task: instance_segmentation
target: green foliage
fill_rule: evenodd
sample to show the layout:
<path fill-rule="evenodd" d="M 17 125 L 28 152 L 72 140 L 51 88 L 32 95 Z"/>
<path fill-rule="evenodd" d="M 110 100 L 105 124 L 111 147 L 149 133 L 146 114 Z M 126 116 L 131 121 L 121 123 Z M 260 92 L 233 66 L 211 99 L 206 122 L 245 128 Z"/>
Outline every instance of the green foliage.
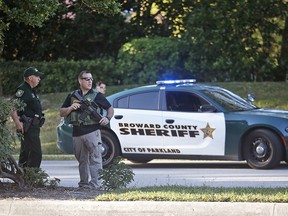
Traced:
<path fill-rule="evenodd" d="M 16 139 L 15 134 L 10 131 L 6 124 L 6 122 L 10 115 L 12 110 L 16 109 L 20 110 L 23 105 L 18 101 L 17 100 L 13 101 L 9 101 L 5 99 L 2 97 L 0 97 L 0 161 L 1 161 L 6 158 L 7 158 L 8 155 L 11 155 L 15 147 L 16 143 Z"/>
<path fill-rule="evenodd" d="M 77 77 L 81 70 L 88 70 L 92 71 L 93 77 L 96 80 L 104 80 L 109 85 L 121 83 L 121 78 L 117 73 L 115 61 L 113 58 L 106 58 L 101 58 L 89 61 L 90 60 L 73 61 L 75 60 L 68 61 L 61 59 L 54 62 L 1 62 L 0 67 L 0 80 L 2 84 L 3 88 L 3 95 L 12 95 L 21 82 L 23 82 L 23 71 L 27 68 L 33 65 L 37 67 L 41 71 L 45 72 L 45 78 L 41 82 L 37 90 L 42 93 L 69 92 L 77 88 L 79 83 Z"/>
<path fill-rule="evenodd" d="M 16 0 L 12 0 L 6 1 L 0 0 L 0 37 L 0 52 L 3 48 L 3 31 L 7 29 L 11 23 L 22 23 L 25 25 L 31 26 L 33 27 L 38 26 L 38 27 L 42 26 L 44 22 L 54 15 L 60 4 L 58 0 L 22 0 L 20 1 Z M 72 6 L 76 1 L 76 3 L 81 2 L 77 6 L 83 8 L 88 11 L 88 9 L 93 10 L 98 13 L 105 14 L 105 15 L 118 13 L 120 5 L 116 0 L 91 0 L 73 1 L 69 1 L 63 0 L 62 4 L 64 4 L 67 8 Z M 34 34 L 34 36 L 34 41 L 36 38 Z"/>
<path fill-rule="evenodd" d="M 3 20 L 0 19 L 0 51 L 2 51 L 4 47 L 4 32 L 7 28 L 7 27 L 3 21 Z M 0 6 L 1 8 L 1 4 Z"/>
<path fill-rule="evenodd" d="M 89 9 L 83 5 L 82 1 L 74 1 L 72 5 L 70 0 L 71 5 L 60 4 L 54 16 L 44 23 L 42 27 L 35 28 L 30 26 L 25 26 L 14 22 L 10 24 L 9 31 L 5 31 L 5 47 L 3 53 L 3 57 L 7 60 L 46 61 L 57 60 L 63 58 L 69 60 L 88 59 L 92 60 L 99 57 L 108 56 L 115 56 L 123 43 L 127 42 L 130 32 L 129 24 L 124 22 L 124 17 L 119 13 L 113 15 L 105 16 Z M 97 4 L 103 1 L 96 1 Z"/>
<path fill-rule="evenodd" d="M 1 12 L 0 19 L 0 52 L 2 52 L 4 45 L 4 36 L 3 32 L 9 29 L 10 24 L 14 21 L 18 23 L 24 23 L 25 25 L 36 26 L 41 26 L 43 22 L 53 15 L 58 6 L 58 0 L 20 0 L 22 1 L 12 0 L 6 1 L 0 0 L 0 14 Z"/>
<path fill-rule="evenodd" d="M 150 187 L 146 187 L 135 189 L 123 189 L 100 195 L 95 199 L 98 201 L 163 201 L 173 201 L 196 202 L 256 202 L 279 203 L 288 203 L 288 188 L 238 188 L 204 187 L 189 187 L 185 186 L 169 185 L 170 186 Z"/>
<path fill-rule="evenodd" d="M 24 23 L 28 25 L 35 26 L 41 26 L 43 22 L 53 15 L 58 6 L 58 1 L 56 0 L 45 0 L 47 1 L 39 0 L 24 0 L 20 1 L 14 0 L 10 0 L 12 1 L 6 1 L 4 5 L 4 2 L 1 8 L 2 8 L 3 13 L 7 16 L 8 20 L 14 20 L 19 23 Z"/>
<path fill-rule="evenodd" d="M 0 26 L 0 47 L 1 45 L 2 31 L 10 26 L 12 32 L 7 32 L 6 39 L 7 45 L 4 50 L 3 57 L 7 59 L 30 60 L 42 60 L 49 61 L 63 58 L 71 60 L 101 58 L 105 56 L 116 56 L 119 48 L 123 45 L 119 52 L 117 64 L 119 68 L 110 67 L 113 71 L 114 80 L 122 81 L 126 84 L 139 83 L 149 83 L 163 77 L 171 76 L 179 78 L 195 77 L 200 81 L 285 81 L 287 72 L 288 39 L 288 5 L 286 0 L 249 1 L 245 0 L 233 1 L 222 0 L 192 1 L 164 1 L 160 0 L 134 1 L 93 0 L 71 1 L 62 0 L 54 13 L 58 16 L 51 16 L 49 21 L 42 22 L 52 10 L 51 0 L 35 9 L 35 5 L 41 0 L 7 1 L 1 1 L 1 9 L 8 7 L 7 11 L 12 10 L 11 6 L 16 5 L 17 12 L 13 22 L 2 19 Z M 43 10 L 47 7 L 47 12 L 39 19 L 35 19 L 36 24 L 31 22 L 31 15 L 37 17 L 39 10 Z M 24 22 L 30 25 L 43 24 L 43 28 L 26 27 L 18 22 Z M 32 13 L 24 14 L 28 6 Z M 177 38 L 173 43 L 171 38 Z M 120 8 L 124 17 L 119 13 Z M 102 13 L 109 15 L 104 17 Z M 18 16 L 23 13 L 23 17 Z"/>
<path fill-rule="evenodd" d="M 191 13 L 189 13 L 184 21 L 184 26 L 187 31 L 182 35 L 189 48 L 188 58 L 186 61 L 186 69 L 195 74 L 198 80 L 207 81 L 226 81 L 255 80 L 284 80 L 286 70 L 279 71 L 279 61 L 281 58 L 279 46 L 288 46 L 280 42 L 279 37 L 287 38 L 287 35 L 282 35 L 283 22 L 287 16 L 287 9 L 288 5 L 281 0 L 273 1 L 249 1 L 243 0 L 235 2 L 221 0 L 215 1 L 200 1 L 195 4 Z"/>
<path fill-rule="evenodd" d="M 94 10 L 98 13 L 101 13 L 106 15 L 111 14 L 113 14 L 112 15 L 120 12 L 120 8 L 121 4 L 114 0 L 82 0 L 83 4 L 84 4 L 88 7 L 93 9 Z"/>
<path fill-rule="evenodd" d="M 12 154 L 13 150 L 14 150 L 15 142 L 13 142 L 12 135 L 8 128 L 4 124 L 0 124 L 0 157 L 0 161 L 6 158 L 7 158 L 8 155 Z"/>
<path fill-rule="evenodd" d="M 176 36 L 183 30 L 183 18 L 190 9 L 194 2 L 195 1 L 174 1 L 152 0 L 146 1 L 126 1 L 122 6 L 127 10 L 133 8 L 134 13 L 132 15 L 130 20 L 132 27 L 136 30 L 132 32 L 135 38 L 141 38 L 147 36 L 154 36 L 165 37 Z"/>
<path fill-rule="evenodd" d="M 117 157 L 113 162 L 113 163 L 106 168 L 101 170 L 99 170 L 100 178 L 98 178 L 102 180 L 104 188 L 109 191 L 111 190 L 127 188 L 125 187 L 134 180 L 134 175 L 133 170 L 122 161 L 121 157 Z"/>
<path fill-rule="evenodd" d="M 183 45 L 182 43 L 175 39 L 154 37 L 155 38 L 147 38 L 135 39 L 128 43 L 123 46 L 119 52 L 117 64 L 119 72 L 123 78 L 124 84 L 137 83 L 155 83 L 156 80 L 161 79 L 172 77 L 177 78 L 183 78 L 187 73 L 183 68 L 182 55 L 183 55 L 182 51 Z"/>
<path fill-rule="evenodd" d="M 43 187 L 48 186 L 52 188 L 56 188 L 58 185 L 60 181 L 60 179 L 55 178 L 53 179 L 49 179 L 49 175 L 44 171 L 40 168 L 31 168 L 26 167 L 25 169 L 24 167 L 24 173 L 23 177 L 25 184 L 25 186 L 29 188 L 38 187 Z"/>

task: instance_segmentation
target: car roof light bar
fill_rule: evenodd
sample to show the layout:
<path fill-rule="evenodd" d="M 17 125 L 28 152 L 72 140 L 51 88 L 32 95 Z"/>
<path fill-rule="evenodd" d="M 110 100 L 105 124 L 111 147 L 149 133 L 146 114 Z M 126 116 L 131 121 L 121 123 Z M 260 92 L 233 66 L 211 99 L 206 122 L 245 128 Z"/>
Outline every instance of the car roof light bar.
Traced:
<path fill-rule="evenodd" d="M 179 80 L 164 80 L 156 81 L 156 84 L 159 85 L 174 85 L 183 84 L 187 84 L 196 83 L 196 79 L 183 79 Z"/>

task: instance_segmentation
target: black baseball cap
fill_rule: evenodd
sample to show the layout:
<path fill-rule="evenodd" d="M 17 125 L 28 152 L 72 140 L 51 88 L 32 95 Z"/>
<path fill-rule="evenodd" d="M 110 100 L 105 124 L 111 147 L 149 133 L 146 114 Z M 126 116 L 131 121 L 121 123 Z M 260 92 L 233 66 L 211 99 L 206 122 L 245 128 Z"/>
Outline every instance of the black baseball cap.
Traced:
<path fill-rule="evenodd" d="M 43 78 L 44 74 L 43 72 L 38 71 L 38 69 L 34 67 L 31 67 L 27 68 L 24 72 L 24 77 L 28 77 L 32 75 L 39 76 L 41 78 Z"/>

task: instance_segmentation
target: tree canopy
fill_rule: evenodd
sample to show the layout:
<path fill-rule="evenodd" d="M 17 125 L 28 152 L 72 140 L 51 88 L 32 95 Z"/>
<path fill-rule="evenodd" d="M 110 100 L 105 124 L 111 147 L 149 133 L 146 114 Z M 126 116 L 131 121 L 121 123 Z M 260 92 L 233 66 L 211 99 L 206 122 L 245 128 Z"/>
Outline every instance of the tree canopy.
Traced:
<path fill-rule="evenodd" d="M 64 4 L 67 8 L 75 4 L 76 0 L 65 0 L 61 1 L 55 0 L 20 0 L 22 1 L 14 0 L 0 0 L 0 52 L 3 48 L 4 44 L 4 31 L 9 30 L 11 23 L 23 24 L 29 26 L 35 27 L 36 26 L 41 27 L 45 21 L 54 16 L 56 11 L 60 5 Z M 76 2 L 85 10 L 90 10 L 97 13 L 104 14 L 114 14 L 119 12 L 120 4 L 115 0 L 80 0 Z"/>
<path fill-rule="evenodd" d="M 248 80 L 252 78 L 254 80 L 274 80 L 280 77 L 284 78 L 287 70 L 287 42 L 285 43 L 287 36 L 287 16 L 288 6 L 287 1 L 279 0 L 252 1 L 244 0 L 235 1 L 217 0 L 208 0 L 206 1 L 200 1 L 193 6 L 193 11 L 186 16 L 184 27 L 186 30 L 183 36 L 190 45 L 189 59 L 187 62 L 187 68 L 201 76 L 204 80 L 211 81 L 216 78 L 224 80 Z M 275 71 L 279 72 L 276 78 L 274 75 Z M 280 66 L 286 68 L 280 72 Z"/>
<path fill-rule="evenodd" d="M 5 24 L 9 23 L 9 31 L 2 32 L 2 40 L 5 35 L 5 46 L 1 56 L 6 60 L 44 61 L 54 61 L 59 59 L 76 60 L 90 60 L 109 56 L 121 61 L 121 74 L 126 75 L 145 71 L 131 71 L 128 65 L 123 65 L 121 58 L 123 54 L 123 49 L 129 45 L 142 43 L 147 45 L 147 39 L 155 43 L 160 41 L 153 38 L 162 38 L 164 45 L 167 37 L 186 45 L 177 46 L 180 50 L 173 50 L 177 53 L 181 53 L 181 67 L 179 71 L 179 63 L 175 70 L 179 73 L 188 73 L 200 80 L 206 81 L 241 80 L 284 80 L 288 69 L 288 0 L 204 0 L 131 0 L 127 1 L 119 0 L 112 1 L 96 0 L 92 1 L 60 0 L 56 6 L 42 6 L 35 11 L 47 9 L 48 12 L 43 14 L 41 25 L 25 25 L 17 19 L 7 22 L 8 15 L 0 16 Z M 144 62 L 147 68 L 151 68 L 158 74 L 165 61 L 158 58 L 160 62 Z M 147 47 L 142 51 L 157 57 L 157 45 L 162 46 L 162 43 Z M 24 0 L 35 6 L 40 1 Z M 140 52 L 130 54 L 131 60 L 136 57 Z M 17 0 L 8 2 L 13 2 L 20 8 L 20 4 Z M 127 52 L 124 57 L 128 60 L 129 56 Z M 96 10 L 90 6 L 103 8 Z M 169 64 L 164 66 L 173 70 Z M 0 0 L 4 4 L 9 1 Z M 165 49 L 169 53 L 174 51 Z M 156 64 L 160 66 L 155 69 Z M 103 13 L 109 16 L 102 16 Z"/>

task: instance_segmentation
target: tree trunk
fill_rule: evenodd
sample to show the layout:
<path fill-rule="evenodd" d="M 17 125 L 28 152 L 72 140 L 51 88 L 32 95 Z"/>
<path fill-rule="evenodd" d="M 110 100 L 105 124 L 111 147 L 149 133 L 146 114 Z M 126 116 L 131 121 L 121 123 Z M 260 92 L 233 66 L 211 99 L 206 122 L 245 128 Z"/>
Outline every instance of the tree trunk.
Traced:
<path fill-rule="evenodd" d="M 3 96 L 3 90 L 2 85 L 2 81 L 0 79 L 0 96 Z"/>
<path fill-rule="evenodd" d="M 14 156 L 8 156 L 8 158 L 3 161 L 1 161 L 0 165 L 0 178 L 7 178 L 12 180 L 19 185 L 20 189 L 24 187 L 23 170 L 18 166 L 16 160 L 12 157 Z"/>

